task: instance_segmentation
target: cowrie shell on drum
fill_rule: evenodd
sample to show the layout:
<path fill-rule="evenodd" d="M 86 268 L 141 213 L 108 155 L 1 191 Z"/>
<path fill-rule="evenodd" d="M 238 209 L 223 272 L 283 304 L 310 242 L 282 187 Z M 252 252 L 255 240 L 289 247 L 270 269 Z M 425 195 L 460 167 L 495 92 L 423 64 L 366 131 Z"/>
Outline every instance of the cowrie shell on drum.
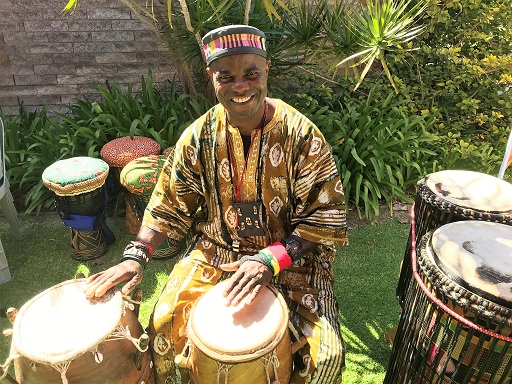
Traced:
<path fill-rule="evenodd" d="M 97 351 L 94 351 L 93 353 L 95 360 L 98 364 L 102 362 L 103 360 L 103 354 Z"/>

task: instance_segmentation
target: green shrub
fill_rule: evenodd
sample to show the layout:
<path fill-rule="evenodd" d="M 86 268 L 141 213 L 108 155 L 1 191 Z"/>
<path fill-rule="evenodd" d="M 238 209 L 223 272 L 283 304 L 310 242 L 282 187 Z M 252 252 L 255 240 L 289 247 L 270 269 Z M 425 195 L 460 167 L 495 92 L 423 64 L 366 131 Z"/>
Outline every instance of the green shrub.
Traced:
<path fill-rule="evenodd" d="M 173 82 L 166 82 L 163 89 L 159 91 L 153 88 L 151 72 L 146 78 L 142 77 L 142 89 L 135 93 L 130 85 L 125 91 L 118 84 L 112 83 L 96 87 L 101 96 L 101 101 L 76 100 L 74 104 L 68 106 L 68 112 L 50 117 L 44 108 L 35 112 L 28 112 L 24 106 L 20 104 L 19 115 L 8 119 L 4 117 L 6 124 L 6 160 L 9 179 L 16 196 L 23 196 L 23 202 L 17 197 L 17 205 L 27 212 L 35 212 L 52 207 L 53 203 L 52 193 L 42 183 L 42 172 L 57 160 L 78 156 L 87 156 L 99 158 L 102 146 L 109 141 L 118 137 L 139 135 L 155 139 L 163 149 L 175 144 L 184 128 L 209 108 L 211 104 L 204 98 L 193 99 L 190 95 L 178 93 Z"/>
<path fill-rule="evenodd" d="M 314 98 L 309 94 L 298 94 L 289 100 L 293 105 L 311 119 L 320 129 L 331 146 L 342 180 L 347 201 L 353 202 L 360 216 L 364 216 L 371 221 L 377 218 L 380 212 L 379 205 L 384 201 L 392 211 L 393 200 L 411 201 L 410 196 L 414 191 L 411 187 L 431 169 L 432 160 L 437 152 L 427 149 L 427 145 L 435 141 L 436 137 L 428 132 L 432 129 L 432 120 L 416 115 L 408 115 L 402 110 L 407 100 L 395 101 L 396 97 L 392 92 L 384 99 L 370 93 L 366 99 L 353 99 L 348 102 L 338 101 L 338 109 L 319 105 L 319 98 Z"/>
<path fill-rule="evenodd" d="M 413 44 L 418 48 L 410 54 L 394 54 L 386 57 L 399 91 L 399 97 L 412 100 L 407 106 L 409 113 L 433 117 L 435 130 L 443 139 L 436 165 L 439 169 L 460 168 L 492 174 L 497 174 L 512 122 L 512 55 L 512 29 L 510 25 L 512 10 L 509 0 L 460 0 L 430 3 L 428 10 L 430 19 L 425 33 Z M 372 88 L 377 84 L 385 95 L 390 86 L 386 78 L 373 76 L 363 81 L 363 87 Z"/>

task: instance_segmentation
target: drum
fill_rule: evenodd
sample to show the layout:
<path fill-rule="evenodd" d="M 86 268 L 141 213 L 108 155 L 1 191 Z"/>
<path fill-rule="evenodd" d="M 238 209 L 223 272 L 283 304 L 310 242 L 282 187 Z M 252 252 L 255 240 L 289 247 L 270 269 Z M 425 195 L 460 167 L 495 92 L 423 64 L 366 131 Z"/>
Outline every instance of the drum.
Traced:
<path fill-rule="evenodd" d="M 133 195 L 133 209 L 140 226 L 145 210 L 167 157 L 163 155 L 151 155 L 137 158 L 129 162 L 122 170 L 120 174 L 120 180 L 121 184 L 127 191 Z M 154 251 L 153 256 L 154 259 L 163 259 L 171 257 L 175 255 L 170 239 L 166 239 L 159 248 Z"/>
<path fill-rule="evenodd" d="M 384 384 L 432 384 L 441 383 L 464 384 L 470 383 L 487 384 L 511 383 L 512 376 L 512 227 L 503 224 L 477 221 L 460 221 L 446 224 L 426 234 L 419 243 L 418 253 L 413 245 L 413 284 L 405 296 L 403 310 Z"/>
<path fill-rule="evenodd" d="M 85 157 L 75 157 L 57 161 L 45 169 L 42 176 L 43 183 L 53 192 L 56 208 L 64 224 L 71 229 L 71 241 L 72 257 L 78 260 L 87 260 L 99 257 L 106 253 L 109 247 L 115 240 L 115 236 L 106 223 L 106 206 L 108 198 L 105 183 L 109 170 L 108 164 L 100 159 Z"/>
<path fill-rule="evenodd" d="M 124 301 L 119 291 L 109 292 L 98 301 L 93 303 L 87 300 L 83 292 L 85 279 L 64 281 L 39 294 L 22 306 L 15 319 L 13 327 L 10 362 L 14 360 L 14 370 L 16 379 L 19 383 L 48 384 L 81 384 L 85 383 L 102 384 L 154 383 L 153 364 L 148 347 L 148 338 L 132 310 L 133 305 Z"/>
<path fill-rule="evenodd" d="M 100 155 L 103 160 L 108 163 L 111 168 L 113 183 L 117 185 L 123 190 L 126 209 L 125 222 L 125 229 L 127 233 L 136 235 L 140 227 L 140 223 L 137 219 L 133 206 L 134 206 L 133 195 L 125 190 L 120 183 L 120 172 L 128 163 L 134 159 L 144 156 L 160 154 L 161 148 L 157 141 L 148 137 L 134 136 L 133 139 L 128 136 L 112 139 L 104 145 L 100 151 Z"/>
<path fill-rule="evenodd" d="M 177 358 L 177 363 L 185 361 L 190 371 L 191 382 L 197 384 L 215 383 L 238 384 L 246 383 L 259 384 L 268 384 L 276 382 L 286 384 L 290 382 L 292 363 L 291 343 L 288 327 L 288 310 L 283 298 L 276 289 L 270 286 L 262 288 L 252 305 L 224 306 L 225 299 L 222 294 L 226 284 L 222 281 L 206 293 L 198 300 L 191 311 L 187 328 L 188 345 L 184 355 Z"/>
<path fill-rule="evenodd" d="M 512 225 L 512 185 L 498 178 L 485 174 L 470 171 L 456 170 L 447 170 L 429 174 L 417 183 L 417 193 L 414 206 L 416 238 L 418 242 L 425 233 L 447 223 L 466 220 L 478 220 Z M 396 292 L 401 305 L 412 276 L 410 259 L 411 251 L 411 236 L 409 237 L 401 270 Z"/>

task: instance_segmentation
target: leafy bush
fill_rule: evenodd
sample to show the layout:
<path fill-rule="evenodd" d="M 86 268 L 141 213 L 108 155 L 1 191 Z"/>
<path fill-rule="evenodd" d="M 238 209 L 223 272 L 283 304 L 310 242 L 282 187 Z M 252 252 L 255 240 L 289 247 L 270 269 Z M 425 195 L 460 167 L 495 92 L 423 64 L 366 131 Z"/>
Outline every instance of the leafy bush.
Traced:
<path fill-rule="evenodd" d="M 386 57 L 399 91 L 399 97 L 412 100 L 407 106 L 409 113 L 429 116 L 434 119 L 434 127 L 443 140 L 436 166 L 442 169 L 456 168 L 497 174 L 512 122 L 512 34 L 510 24 L 512 9 L 508 0 L 461 0 L 430 3 L 428 8 L 429 20 L 426 33 L 414 44 L 417 48 L 412 54 L 394 54 Z M 374 88 L 377 83 L 385 94 L 390 86 L 385 78 L 373 76 L 363 81 L 363 87 Z"/>
<path fill-rule="evenodd" d="M 51 208 L 53 204 L 52 193 L 43 185 L 41 176 L 44 170 L 58 160 L 76 156 L 87 156 L 99 158 L 102 146 L 110 140 L 124 136 L 142 136 L 154 138 L 163 149 L 175 144 L 184 128 L 211 106 L 205 98 L 194 99 L 190 95 L 178 93 L 173 82 L 167 82 L 161 91 L 153 89 L 151 72 L 145 80 L 142 76 L 142 89 L 135 93 L 130 85 L 126 91 L 114 83 L 96 87 L 102 97 L 101 101 L 78 100 L 72 105 L 68 106 L 68 113 L 50 116 L 44 108 L 35 112 L 28 112 L 24 106 L 20 104 L 19 115 L 8 119 L 4 115 L 6 138 L 6 160 L 9 179 L 16 196 L 23 196 L 25 201 L 16 201 L 18 206 L 28 212 Z"/>
<path fill-rule="evenodd" d="M 348 102 L 338 101 L 338 109 L 319 105 L 319 98 L 314 98 L 308 94 L 298 94 L 289 101 L 313 121 L 320 129 L 331 146 L 342 180 L 347 201 L 353 202 L 360 216 L 364 215 L 371 221 L 378 217 L 380 212 L 379 206 L 382 201 L 386 202 L 392 211 L 392 204 L 395 199 L 411 201 L 410 196 L 413 191 L 411 187 L 431 169 L 432 159 L 437 153 L 425 147 L 436 140 L 436 136 L 428 132 L 432 129 L 432 120 L 416 115 L 407 115 L 402 109 L 407 100 L 395 101 L 395 95 L 391 93 L 383 99 L 371 93 L 364 100 L 353 99 Z"/>

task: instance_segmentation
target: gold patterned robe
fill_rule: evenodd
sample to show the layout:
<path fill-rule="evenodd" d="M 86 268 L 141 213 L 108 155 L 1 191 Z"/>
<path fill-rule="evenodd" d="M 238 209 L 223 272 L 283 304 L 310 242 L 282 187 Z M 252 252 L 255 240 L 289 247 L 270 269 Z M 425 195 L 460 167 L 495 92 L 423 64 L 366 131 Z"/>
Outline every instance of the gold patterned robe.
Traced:
<path fill-rule="evenodd" d="M 333 288 L 333 275 L 331 265 L 335 255 L 335 247 L 347 244 L 347 229 L 342 184 L 329 146 L 318 128 L 302 114 L 282 101 L 275 99 L 276 109 L 272 120 L 261 130 L 253 130 L 250 150 L 245 159 L 242 140 L 239 130 L 227 124 L 225 109 L 219 103 L 185 130 L 175 147 L 173 161 L 165 164 L 157 185 L 145 212 L 143 224 L 173 239 L 177 248 L 183 247 L 182 239 L 190 239 L 190 232 L 196 235 L 183 260 L 177 263 L 157 304 L 149 326 L 154 352 L 158 383 L 174 383 L 174 355 L 183 349 L 186 339 L 183 328 L 187 321 L 190 307 L 198 297 L 217 282 L 228 277 L 217 266 L 236 260 L 245 254 L 254 254 L 263 248 L 292 234 L 317 244 L 313 250 L 275 277 L 272 282 L 284 296 L 289 306 L 291 322 L 298 333 L 307 337 L 308 342 L 299 352 L 304 364 L 298 364 L 290 383 L 339 383 L 344 365 L 344 343 L 340 333 L 338 308 Z M 236 229 L 236 212 L 232 205 L 236 198 L 238 185 L 242 202 L 261 201 L 263 208 L 261 213 L 264 235 L 239 238 Z M 233 252 L 232 244 L 240 241 L 240 254 Z"/>

